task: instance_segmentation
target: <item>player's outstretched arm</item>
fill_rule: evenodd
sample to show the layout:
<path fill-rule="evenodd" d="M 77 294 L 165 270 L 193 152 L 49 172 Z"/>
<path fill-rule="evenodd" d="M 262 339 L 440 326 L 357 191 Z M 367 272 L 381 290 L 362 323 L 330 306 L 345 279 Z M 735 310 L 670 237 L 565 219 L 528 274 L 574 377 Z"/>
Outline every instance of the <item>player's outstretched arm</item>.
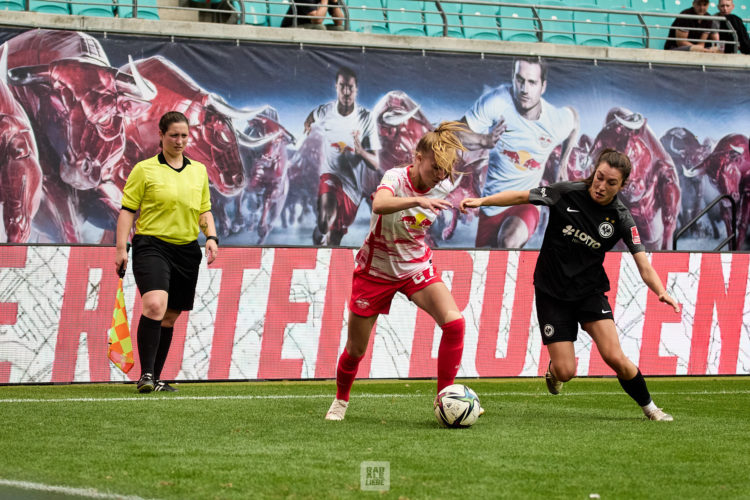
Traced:
<path fill-rule="evenodd" d="M 669 305 L 673 308 L 676 313 L 680 313 L 680 307 L 676 300 L 668 294 L 658 275 L 649 262 L 645 252 L 639 252 L 633 255 L 640 274 L 644 283 L 657 295 L 660 301 Z"/>
<path fill-rule="evenodd" d="M 460 208 L 463 213 L 466 213 L 467 209 L 476 208 L 483 206 L 507 206 L 524 204 L 529 203 L 529 191 L 509 191 L 503 191 L 486 197 L 476 198 L 466 198 L 461 201 Z"/>
<path fill-rule="evenodd" d="M 389 189 L 381 189 L 377 191 L 373 200 L 372 209 L 373 213 L 384 215 L 419 206 L 420 207 L 437 213 L 444 209 L 448 209 L 452 208 L 452 204 L 448 200 L 422 197 L 397 197 Z"/>

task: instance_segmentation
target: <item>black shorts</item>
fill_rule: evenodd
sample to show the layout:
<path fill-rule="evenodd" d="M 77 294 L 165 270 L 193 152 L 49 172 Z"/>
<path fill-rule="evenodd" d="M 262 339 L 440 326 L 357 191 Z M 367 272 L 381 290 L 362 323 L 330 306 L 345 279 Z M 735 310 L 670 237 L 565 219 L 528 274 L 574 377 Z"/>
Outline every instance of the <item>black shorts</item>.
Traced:
<path fill-rule="evenodd" d="M 168 294 L 168 308 L 181 311 L 192 310 L 202 253 L 197 240 L 184 245 L 171 244 L 153 236 L 141 235 L 135 235 L 132 242 L 133 260 L 132 268 L 136 283 L 141 295 L 154 290 L 165 290 Z"/>
<path fill-rule="evenodd" d="M 536 302 L 537 316 L 544 346 L 556 342 L 577 340 L 578 326 L 588 322 L 606 319 L 613 319 L 612 309 L 605 294 L 601 293 L 582 298 L 574 301 L 564 301 L 543 293 L 536 289 Z"/>

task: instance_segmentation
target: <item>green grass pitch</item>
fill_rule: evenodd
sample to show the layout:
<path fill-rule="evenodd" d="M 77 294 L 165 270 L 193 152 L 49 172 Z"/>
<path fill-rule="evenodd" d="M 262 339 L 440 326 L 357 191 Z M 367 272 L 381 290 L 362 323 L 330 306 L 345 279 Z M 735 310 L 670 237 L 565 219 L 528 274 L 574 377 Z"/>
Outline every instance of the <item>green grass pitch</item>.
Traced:
<path fill-rule="evenodd" d="M 7 481 L 96 490 L 100 493 L 159 499 L 335 498 L 513 498 L 616 499 L 658 498 L 663 499 L 750 498 L 750 377 L 684 378 L 647 378 L 655 402 L 676 418 L 674 422 L 649 422 L 613 378 L 573 379 L 558 397 L 547 393 L 543 379 L 460 379 L 477 392 L 487 413 L 470 429 L 440 429 L 431 410 L 435 383 L 428 380 L 356 381 L 346 420 L 332 423 L 322 419 L 336 390 L 334 381 L 180 384 L 178 393 L 138 395 L 133 384 L 0 387 L 0 481 L 0 498 L 13 497 L 17 491 Z M 385 492 L 361 491 L 360 471 L 364 461 L 388 462 L 391 486 Z M 24 498 L 47 498 L 42 493 L 24 492 Z"/>

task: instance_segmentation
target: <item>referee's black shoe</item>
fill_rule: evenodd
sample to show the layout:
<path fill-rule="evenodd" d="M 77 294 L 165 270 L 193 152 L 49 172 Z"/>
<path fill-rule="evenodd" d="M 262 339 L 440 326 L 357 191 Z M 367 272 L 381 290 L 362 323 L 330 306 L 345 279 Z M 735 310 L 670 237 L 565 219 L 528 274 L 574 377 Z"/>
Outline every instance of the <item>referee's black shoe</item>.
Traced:
<path fill-rule="evenodd" d="M 147 372 L 143 373 L 137 383 L 137 389 L 139 393 L 149 393 L 153 391 L 155 387 L 155 383 L 153 378 L 153 374 Z"/>
<path fill-rule="evenodd" d="M 154 387 L 154 391 L 169 392 L 176 392 L 179 390 L 178 389 L 161 380 L 157 380 Z"/>

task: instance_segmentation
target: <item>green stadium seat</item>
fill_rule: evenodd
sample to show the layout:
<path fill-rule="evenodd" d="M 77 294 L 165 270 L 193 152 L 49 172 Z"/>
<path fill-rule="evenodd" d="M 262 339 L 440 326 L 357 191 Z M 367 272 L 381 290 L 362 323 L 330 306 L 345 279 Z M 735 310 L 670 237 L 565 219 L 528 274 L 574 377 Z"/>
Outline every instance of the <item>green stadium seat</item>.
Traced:
<path fill-rule="evenodd" d="M 574 36 L 573 17 L 573 11 L 567 10 L 560 10 L 555 7 L 564 7 L 564 2 L 546 2 L 539 8 L 539 13 L 542 25 L 542 42 L 561 44 L 575 44 Z"/>
<path fill-rule="evenodd" d="M 500 36 L 497 21 L 498 7 L 495 5 L 488 5 L 470 4 L 466 3 L 461 6 L 461 19 L 465 38 L 470 39 L 495 40 L 500 40 Z"/>
<path fill-rule="evenodd" d="M 56 2 L 44 0 L 30 0 L 29 10 L 33 12 L 53 14 L 60 14 L 65 15 L 70 14 L 70 7 L 68 3 L 60 1 L 61 2 Z"/>
<path fill-rule="evenodd" d="M 456 2 L 441 2 L 439 3 L 445 12 L 447 20 L 447 36 L 457 38 L 463 38 L 464 35 L 461 23 L 460 14 L 461 4 Z M 426 31 L 429 36 L 435 36 L 439 37 L 444 35 L 444 22 L 435 2 L 431 1 L 425 1 L 425 15 Z"/>
<path fill-rule="evenodd" d="M 657 11 L 665 11 L 665 0 L 631 0 L 631 8 L 636 11 L 644 12 Z"/>
<path fill-rule="evenodd" d="M 396 35 L 415 36 L 426 36 L 425 28 L 423 24 L 422 11 L 424 11 L 424 2 L 412 0 L 385 0 L 386 16 L 389 33 Z"/>
<path fill-rule="evenodd" d="M 576 44 L 587 46 L 610 46 L 608 23 L 609 21 L 607 14 L 603 12 L 581 11 L 575 11 L 573 15 Z M 582 7 L 596 9 L 597 5 L 587 4 L 581 4 L 577 7 Z"/>
<path fill-rule="evenodd" d="M 267 2 L 268 10 L 268 25 L 272 27 L 280 27 L 290 5 L 290 0 L 270 0 Z"/>
<path fill-rule="evenodd" d="M 520 8 L 505 6 L 501 5 L 498 12 L 500 27 L 500 31 L 501 39 L 505 41 L 524 42 L 539 42 L 539 35 L 538 26 L 534 18 L 533 12 L 531 8 Z"/>
<path fill-rule="evenodd" d="M 670 17 L 654 16 L 644 15 L 643 18 L 648 28 L 649 37 L 648 42 L 648 48 L 657 49 L 663 49 L 669 33 L 670 27 L 674 19 Z M 654 12 L 664 12 L 662 11 L 651 11 Z"/>
<path fill-rule="evenodd" d="M 350 23 L 349 27 L 350 31 L 374 33 L 389 33 L 384 14 L 383 6 L 380 0 L 346 0 L 346 4 L 348 9 Z"/>
<path fill-rule="evenodd" d="M 0 10 L 17 11 L 25 11 L 25 5 L 23 0 L 8 0 L 6 1 L 0 1 Z"/>
<path fill-rule="evenodd" d="M 118 0 L 118 5 L 117 9 L 119 17 L 124 18 L 131 18 L 136 17 L 139 19 L 144 19 L 159 20 L 159 15 L 156 0 L 137 0 L 137 13 L 134 17 L 133 6 L 133 2 L 130 0 Z"/>
<path fill-rule="evenodd" d="M 663 8 L 666 12 L 675 13 L 679 13 L 684 10 L 689 8 L 692 6 L 692 2 L 689 0 L 664 0 Z M 718 2 L 711 2 L 714 4 L 710 7 L 709 12 L 713 12 L 718 11 L 717 6 Z"/>
<path fill-rule="evenodd" d="M 610 29 L 610 42 L 613 47 L 636 48 L 646 48 L 645 31 L 641 25 L 636 14 L 622 14 L 609 14 Z"/>
<path fill-rule="evenodd" d="M 265 2 L 251 1 L 242 1 L 242 6 L 236 0 L 231 2 L 233 7 L 238 13 L 238 24 L 243 24 L 259 26 L 268 26 L 267 5 Z M 245 13 L 244 24 L 241 18 L 242 7 L 244 8 Z"/>
<path fill-rule="evenodd" d="M 74 15 L 101 17 L 114 17 L 114 0 L 87 0 L 87 3 L 71 3 L 71 13 Z"/>

